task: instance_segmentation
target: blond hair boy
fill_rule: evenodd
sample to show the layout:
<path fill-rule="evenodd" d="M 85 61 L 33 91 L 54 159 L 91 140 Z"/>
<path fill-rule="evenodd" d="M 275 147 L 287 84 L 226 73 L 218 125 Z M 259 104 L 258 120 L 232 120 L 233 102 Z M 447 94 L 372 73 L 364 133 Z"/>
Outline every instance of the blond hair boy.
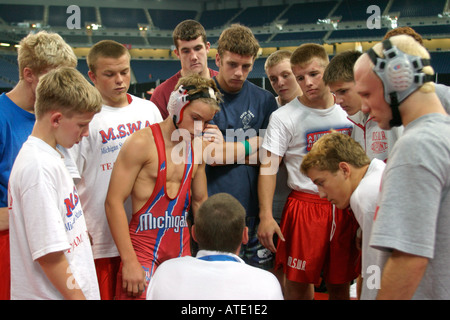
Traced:
<path fill-rule="evenodd" d="M 31 33 L 22 39 L 19 44 L 17 59 L 19 67 L 19 80 L 12 90 L 0 95 L 0 136 L 0 145 L 4 147 L 0 149 L 0 245 L 6 249 L 0 252 L 0 300 L 8 300 L 10 296 L 9 248 L 8 230 L 9 226 L 7 204 L 7 186 L 12 166 L 20 149 L 32 131 L 35 121 L 34 108 L 36 87 L 41 76 L 50 70 L 60 66 L 77 67 L 77 58 L 71 48 L 59 34 L 43 31 L 36 33 Z"/>
<path fill-rule="evenodd" d="M 89 68 L 88 75 L 103 98 L 103 106 L 101 112 L 94 117 L 91 123 L 89 136 L 70 150 L 71 157 L 76 160 L 81 179 L 77 186 L 84 208 L 86 220 L 90 235 L 93 240 L 93 252 L 100 285 L 101 300 L 113 300 L 115 295 L 116 280 L 120 262 L 120 257 L 111 234 L 106 217 L 104 204 L 113 166 L 123 144 L 130 135 L 139 130 L 149 126 L 162 120 L 159 110 L 152 102 L 128 93 L 131 78 L 130 55 L 128 49 L 118 42 L 111 40 L 102 40 L 93 45 L 88 54 L 87 61 Z M 127 214 L 131 215 L 131 207 L 127 201 Z"/>
<path fill-rule="evenodd" d="M 268 57 L 265 62 L 264 68 L 273 89 L 277 95 L 276 99 L 280 107 L 291 101 L 297 97 L 302 95 L 302 92 L 292 72 L 290 60 L 292 53 L 288 50 L 277 50 Z"/>
<path fill-rule="evenodd" d="M 57 150 L 57 145 L 69 148 L 86 136 L 93 116 L 100 111 L 102 100 L 97 90 L 74 68 L 62 67 L 49 72 L 41 78 L 36 90 L 36 123 L 30 136 L 24 144 L 17 157 L 12 170 L 9 185 L 10 240 L 11 246 L 11 298 L 28 300 L 41 299 L 99 299 L 99 292 L 92 252 L 82 207 L 72 178 L 65 166 L 62 154 Z"/>

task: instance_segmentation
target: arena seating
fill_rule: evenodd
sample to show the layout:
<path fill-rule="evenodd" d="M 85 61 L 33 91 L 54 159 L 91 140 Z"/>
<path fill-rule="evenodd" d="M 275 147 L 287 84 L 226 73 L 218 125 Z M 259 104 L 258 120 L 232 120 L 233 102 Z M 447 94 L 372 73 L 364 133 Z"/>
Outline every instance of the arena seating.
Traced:
<path fill-rule="evenodd" d="M 6 41 L 16 43 L 32 29 L 31 24 L 40 24 L 41 29 L 54 30 L 60 33 L 66 41 L 75 48 L 88 48 L 93 44 L 103 39 L 113 39 L 132 48 L 164 49 L 169 53 L 173 44 L 171 33 L 174 27 L 181 21 L 187 19 L 195 19 L 202 23 L 208 34 L 208 39 L 215 48 L 221 29 L 233 23 L 240 23 L 252 28 L 262 48 L 294 47 L 306 42 L 312 42 L 334 46 L 347 43 L 379 41 L 390 28 L 384 24 L 381 29 L 368 29 L 365 24 L 369 14 L 365 11 L 371 4 L 379 7 L 383 15 L 396 15 L 399 25 L 410 25 L 426 39 L 448 39 L 450 32 L 449 14 L 446 12 L 447 0 L 429 0 L 425 1 L 403 0 L 356 0 L 288 1 L 274 0 L 272 4 L 240 6 L 218 8 L 210 6 L 186 8 L 140 7 L 133 6 L 120 8 L 92 2 L 92 6 L 80 6 L 82 30 L 67 31 L 67 6 L 52 2 L 48 4 L 23 4 L 10 1 L 0 4 L 0 42 Z M 163 81 L 179 69 L 179 61 L 175 59 L 173 54 L 168 53 L 162 57 L 133 57 L 131 65 L 136 83 L 158 82 Z M 0 88 L 11 88 L 18 80 L 16 55 L 10 51 L 0 50 Z M 433 47 L 431 51 L 434 67 L 437 73 L 450 74 L 448 61 L 450 54 L 448 47 Z M 250 78 L 265 78 L 263 64 L 267 54 L 257 59 Z M 80 56 L 78 68 L 87 75 L 85 56 Z M 85 31 L 85 26 L 92 23 L 100 25 L 100 30 Z M 149 26 L 151 32 L 141 32 L 137 29 L 139 25 Z M 424 23 L 418 22 L 421 18 L 428 19 L 433 17 L 433 23 Z M 434 20 L 447 19 L 447 24 L 435 24 Z M 217 69 L 213 59 L 209 60 L 210 67 Z M 332 28 L 331 22 L 339 23 Z"/>

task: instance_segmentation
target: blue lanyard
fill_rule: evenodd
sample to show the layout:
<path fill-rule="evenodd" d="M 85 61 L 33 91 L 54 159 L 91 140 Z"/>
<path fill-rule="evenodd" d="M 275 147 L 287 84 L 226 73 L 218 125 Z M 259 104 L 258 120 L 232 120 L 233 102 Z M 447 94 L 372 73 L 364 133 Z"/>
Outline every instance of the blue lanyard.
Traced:
<path fill-rule="evenodd" d="M 231 261 L 238 262 L 240 261 L 236 258 L 232 256 L 226 255 L 209 255 L 207 256 L 199 257 L 199 259 L 209 261 Z"/>

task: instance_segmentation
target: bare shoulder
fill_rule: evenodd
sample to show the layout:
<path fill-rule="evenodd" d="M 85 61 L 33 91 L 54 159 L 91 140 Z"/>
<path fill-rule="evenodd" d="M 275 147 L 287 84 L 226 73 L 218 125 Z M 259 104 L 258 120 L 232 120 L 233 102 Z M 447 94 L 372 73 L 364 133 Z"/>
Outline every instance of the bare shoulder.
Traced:
<path fill-rule="evenodd" d="M 150 127 L 147 127 L 135 132 L 129 136 L 123 145 L 120 153 L 122 154 L 131 156 L 137 158 L 144 158 L 149 156 L 152 154 L 156 147 L 152 131 Z"/>

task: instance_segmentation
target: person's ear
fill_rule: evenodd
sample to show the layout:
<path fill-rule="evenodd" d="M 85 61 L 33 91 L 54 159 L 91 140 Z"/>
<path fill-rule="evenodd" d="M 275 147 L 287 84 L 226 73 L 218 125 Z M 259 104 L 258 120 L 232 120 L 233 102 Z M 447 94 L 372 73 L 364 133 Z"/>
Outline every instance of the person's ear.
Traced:
<path fill-rule="evenodd" d="M 340 162 L 339 164 L 339 168 L 343 173 L 345 178 L 348 178 L 351 172 L 351 168 L 349 164 L 346 162 Z"/>
<path fill-rule="evenodd" d="M 217 67 L 220 68 L 221 63 L 221 59 L 219 53 L 216 53 L 216 55 L 215 62 Z"/>
<path fill-rule="evenodd" d="M 58 127 L 63 116 L 61 112 L 53 112 L 50 117 L 50 120 L 52 127 Z"/>
<path fill-rule="evenodd" d="M 195 231 L 195 224 L 191 226 L 191 235 L 194 241 L 197 242 L 198 242 L 196 238 Z"/>
<path fill-rule="evenodd" d="M 33 82 L 35 78 L 34 72 L 29 67 L 25 67 L 23 70 L 23 78 L 26 82 L 30 83 L 34 83 Z"/>
<path fill-rule="evenodd" d="M 242 244 L 244 244 L 244 245 L 248 243 L 249 238 L 248 233 L 248 229 L 247 225 L 244 229 L 242 237 Z"/>
<path fill-rule="evenodd" d="M 178 49 L 175 48 L 173 51 L 175 55 L 176 55 L 178 59 L 180 59 L 180 55 Z"/>
<path fill-rule="evenodd" d="M 96 77 L 95 73 L 90 70 L 88 71 L 88 75 L 90 79 L 95 86 L 96 83 Z"/>

